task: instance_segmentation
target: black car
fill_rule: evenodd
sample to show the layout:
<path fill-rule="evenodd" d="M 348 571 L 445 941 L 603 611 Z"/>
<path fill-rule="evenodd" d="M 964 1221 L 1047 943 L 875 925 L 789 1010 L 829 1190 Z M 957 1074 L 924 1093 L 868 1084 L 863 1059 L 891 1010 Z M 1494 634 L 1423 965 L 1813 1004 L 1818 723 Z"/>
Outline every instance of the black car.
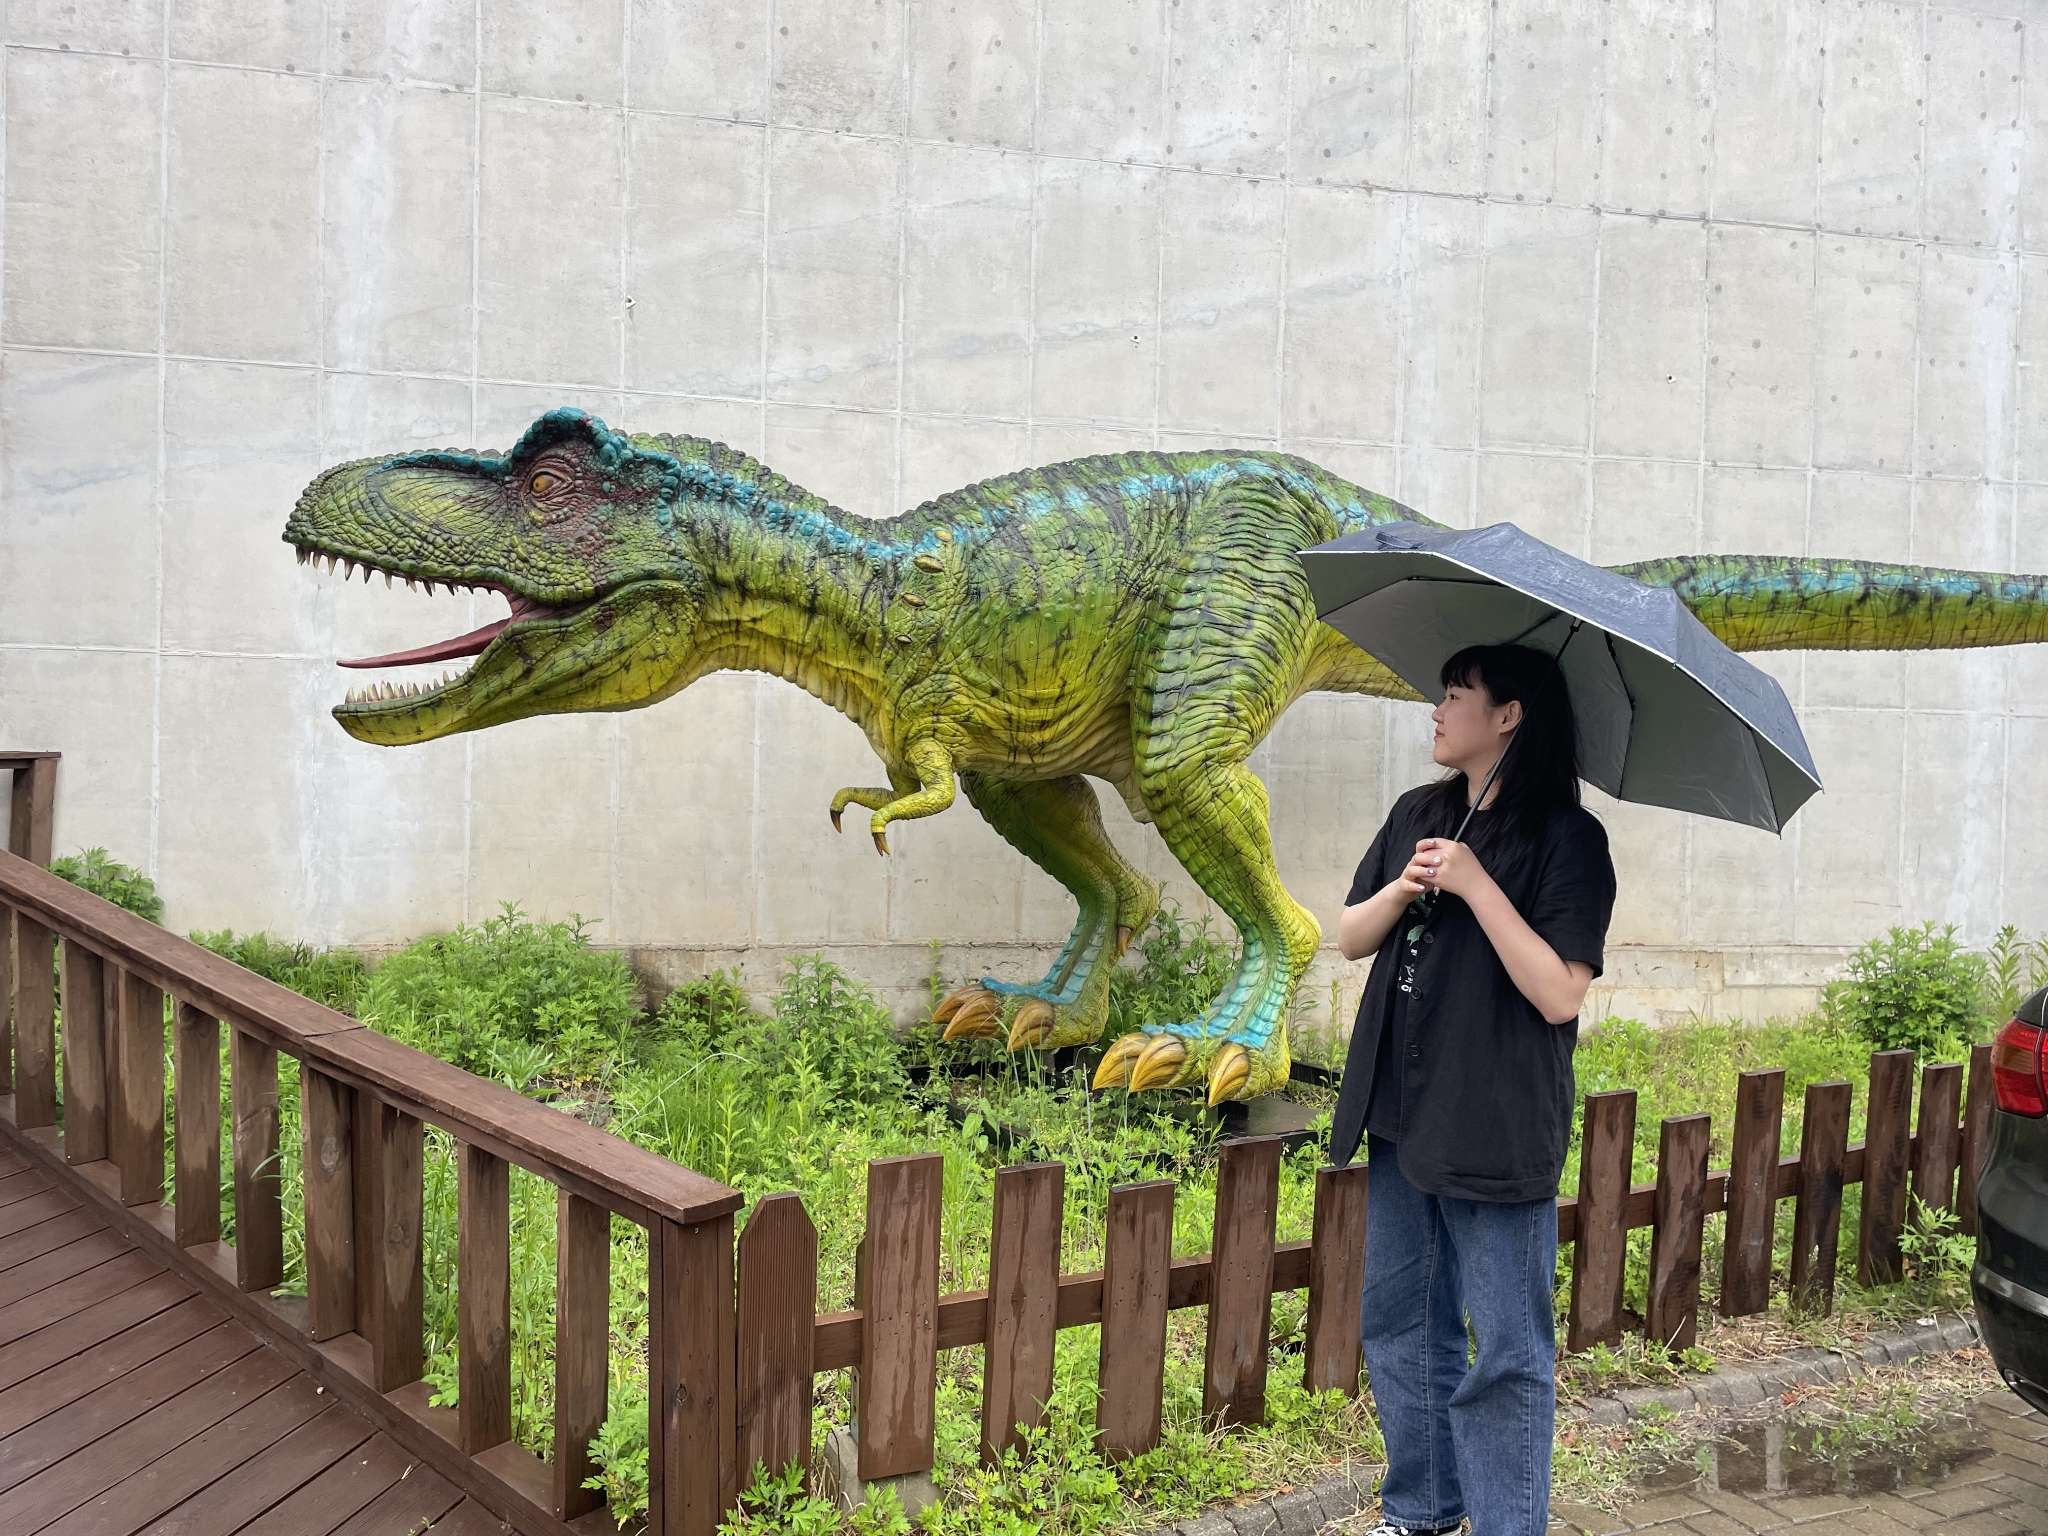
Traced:
<path fill-rule="evenodd" d="M 2043 1026 L 2048 987 L 2028 997 L 1994 1043 L 1992 1061 L 1996 1107 L 1992 1115 L 1989 1144 L 1978 1190 L 1978 1248 L 1972 1288 L 1982 1336 L 2003 1378 L 2030 1406 L 2048 1413 L 2048 1026 Z"/>

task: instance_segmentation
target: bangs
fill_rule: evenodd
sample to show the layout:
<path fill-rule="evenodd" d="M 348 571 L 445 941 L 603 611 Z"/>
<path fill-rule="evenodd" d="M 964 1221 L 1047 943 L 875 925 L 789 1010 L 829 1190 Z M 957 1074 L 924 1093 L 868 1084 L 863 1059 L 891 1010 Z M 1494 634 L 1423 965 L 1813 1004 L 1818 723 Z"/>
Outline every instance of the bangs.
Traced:
<path fill-rule="evenodd" d="M 1478 647 L 1468 647 L 1449 656 L 1440 670 L 1440 689 L 1445 690 L 1455 686 L 1462 689 L 1488 691 L 1482 672 Z"/>

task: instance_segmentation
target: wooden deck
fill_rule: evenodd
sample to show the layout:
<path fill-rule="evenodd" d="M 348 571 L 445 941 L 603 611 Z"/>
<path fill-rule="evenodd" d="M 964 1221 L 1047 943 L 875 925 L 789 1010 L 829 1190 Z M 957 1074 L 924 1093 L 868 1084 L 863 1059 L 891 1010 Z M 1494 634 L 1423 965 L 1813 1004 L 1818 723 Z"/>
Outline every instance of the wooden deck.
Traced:
<path fill-rule="evenodd" d="M 327 1392 L 193 1285 L 136 1247 L 0 1131 L 0 1536 L 172 1536 L 395 1536 L 427 1530 L 462 1536 L 505 1530 L 498 1519 Z"/>

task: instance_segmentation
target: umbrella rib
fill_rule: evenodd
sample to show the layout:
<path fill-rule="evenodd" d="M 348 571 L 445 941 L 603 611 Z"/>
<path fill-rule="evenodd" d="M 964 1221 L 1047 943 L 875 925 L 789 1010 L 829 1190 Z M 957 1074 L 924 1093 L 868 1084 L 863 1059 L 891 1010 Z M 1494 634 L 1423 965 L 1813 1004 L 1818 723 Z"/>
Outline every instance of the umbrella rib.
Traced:
<path fill-rule="evenodd" d="M 1624 741 L 1632 741 L 1634 716 L 1637 712 L 1637 703 L 1616 651 L 1612 632 L 1603 627 L 1599 627 L 1618 681 L 1628 702 L 1630 729 Z M 1621 778 L 1617 784 L 1617 799 L 1626 797 L 1620 793 L 1626 786 L 1629 758 L 1632 754 L 1625 747 Z"/>

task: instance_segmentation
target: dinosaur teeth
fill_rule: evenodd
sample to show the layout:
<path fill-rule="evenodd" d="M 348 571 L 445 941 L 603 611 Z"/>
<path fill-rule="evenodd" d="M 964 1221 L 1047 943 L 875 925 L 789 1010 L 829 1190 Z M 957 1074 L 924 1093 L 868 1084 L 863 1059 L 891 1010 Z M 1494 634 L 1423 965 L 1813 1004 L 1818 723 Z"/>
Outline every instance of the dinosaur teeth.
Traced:
<path fill-rule="evenodd" d="M 435 593 L 435 584 L 433 580 L 429 579 L 425 579 L 422 584 L 426 595 L 431 596 Z"/>
<path fill-rule="evenodd" d="M 390 572 L 383 573 L 385 587 L 389 590 L 392 585 L 392 576 Z"/>

